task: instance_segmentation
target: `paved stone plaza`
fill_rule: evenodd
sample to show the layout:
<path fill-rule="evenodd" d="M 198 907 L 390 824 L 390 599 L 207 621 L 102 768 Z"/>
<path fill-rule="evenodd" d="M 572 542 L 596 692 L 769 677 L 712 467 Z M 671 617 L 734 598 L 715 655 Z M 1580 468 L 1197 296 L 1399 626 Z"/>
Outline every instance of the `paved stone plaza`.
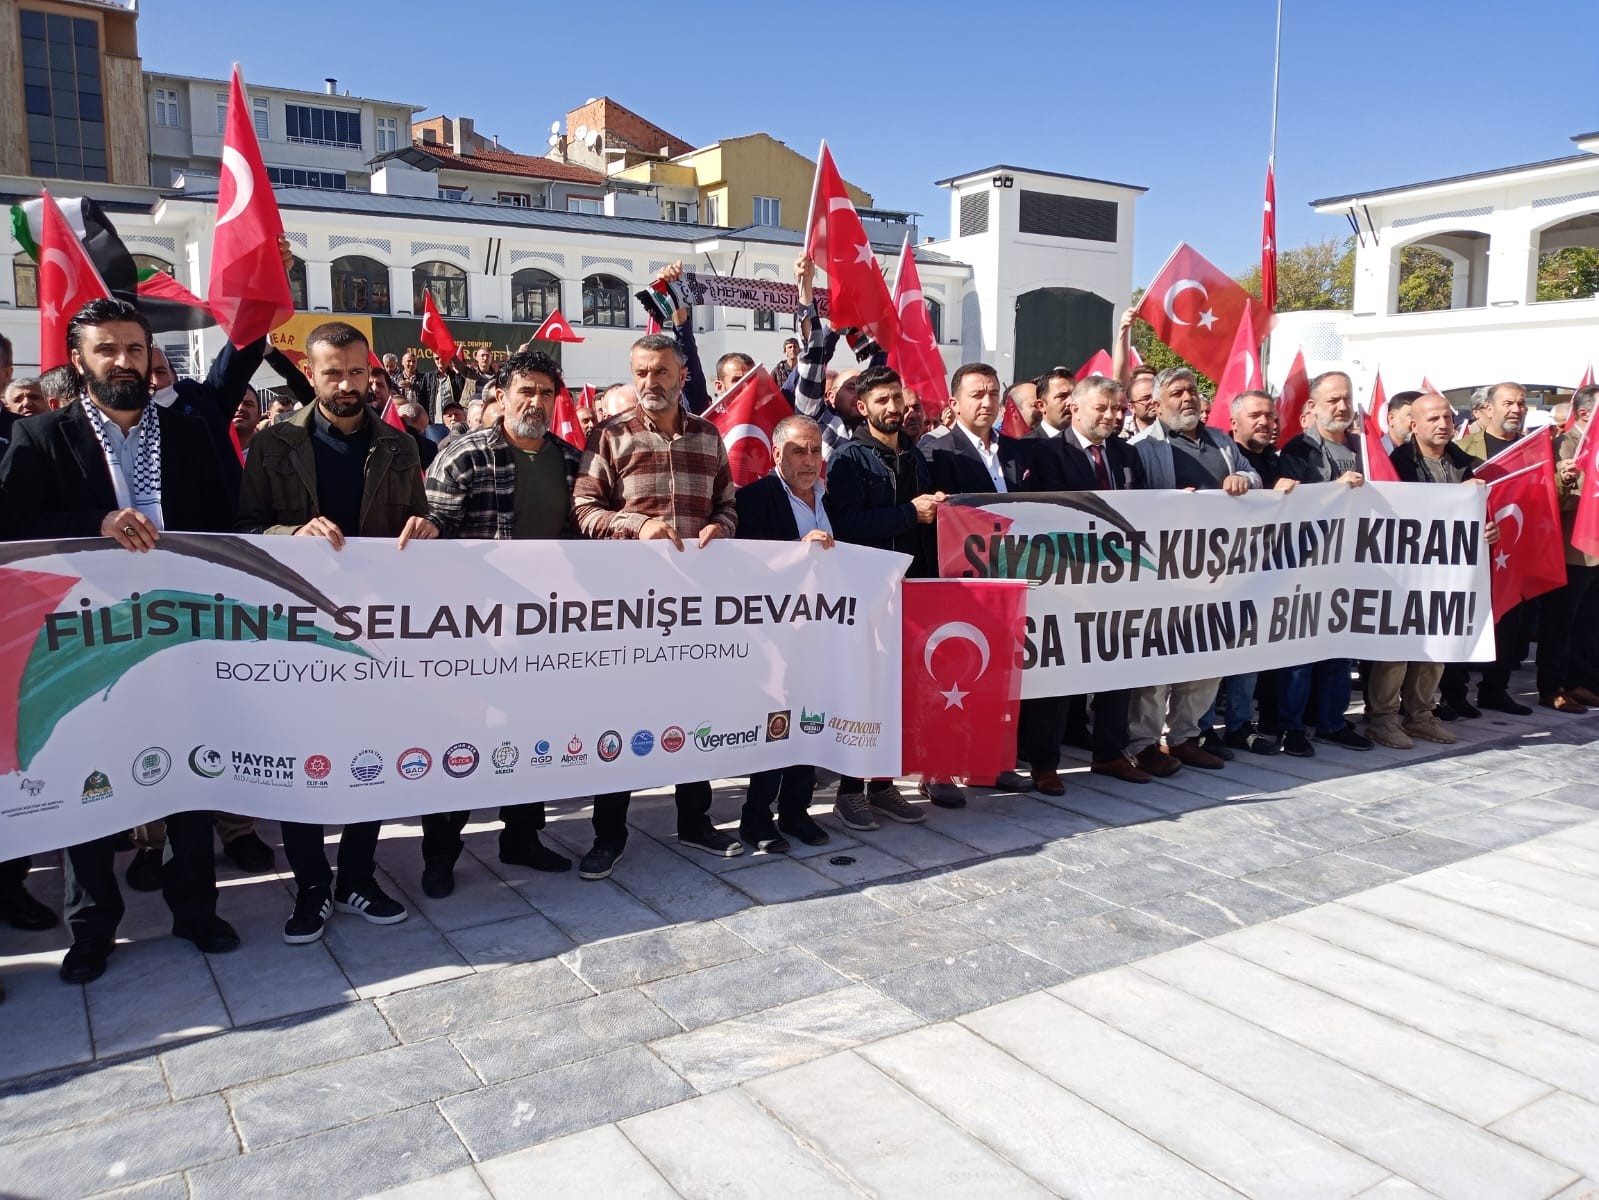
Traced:
<path fill-rule="evenodd" d="M 1461 746 L 1359 754 L 1319 744 L 1316 759 L 1253 757 L 1138 788 L 1072 770 L 1063 799 L 977 791 L 967 811 L 929 810 L 927 824 L 846 837 L 818 802 L 832 845 L 721 861 L 674 846 L 669 795 L 635 799 L 633 837 L 613 879 L 593 884 L 499 865 L 494 823 L 472 825 L 452 898 L 423 898 L 416 823 L 387 827 L 380 852 L 384 886 L 411 906 L 411 920 L 385 929 L 337 915 L 321 944 L 285 946 L 290 883 L 225 871 L 221 909 L 247 941 L 239 952 L 209 959 L 169 936 L 160 897 L 131 893 L 125 937 L 102 980 L 74 989 L 55 978 L 66 934 L 0 933 L 0 1193 L 9 1196 L 428 1196 L 1136 1196 L 1599 1197 L 1599 801 L 1595 718 L 1538 711 L 1454 724 Z M 585 808 L 558 804 L 547 836 L 575 854 L 588 846 Z M 35 895 L 58 902 L 60 877 L 52 856 L 29 880 Z M 717 819 L 735 821 L 741 790 L 725 780 L 717 789 Z"/>

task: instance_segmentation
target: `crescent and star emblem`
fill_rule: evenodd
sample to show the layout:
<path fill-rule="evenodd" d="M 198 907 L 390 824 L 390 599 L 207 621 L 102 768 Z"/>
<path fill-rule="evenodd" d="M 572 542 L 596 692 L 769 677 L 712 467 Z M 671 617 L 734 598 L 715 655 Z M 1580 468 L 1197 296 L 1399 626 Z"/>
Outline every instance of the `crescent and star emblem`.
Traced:
<path fill-rule="evenodd" d="M 980 679 L 990 663 L 990 648 L 986 637 L 981 630 L 967 622 L 948 622 L 936 628 L 926 641 L 923 656 L 925 669 L 930 678 L 938 682 L 932 671 L 932 656 L 940 645 L 949 640 L 964 640 L 970 643 L 979 651 L 980 665 L 976 678 Z M 957 681 L 947 690 L 939 692 L 946 700 L 946 708 L 964 708 L 963 701 L 970 692 L 961 690 Z"/>
<path fill-rule="evenodd" d="M 1167 317 L 1177 324 L 1186 326 L 1192 324 L 1177 316 L 1174 310 L 1175 301 L 1183 292 L 1190 289 L 1199 291 L 1207 304 L 1209 300 L 1208 291 L 1200 281 L 1190 278 L 1179 279 L 1169 288 L 1164 299 L 1164 307 Z"/>
<path fill-rule="evenodd" d="M 234 184 L 235 194 L 227 210 L 217 221 L 218 228 L 234 220 L 246 210 L 253 199 L 255 183 L 250 166 L 241 153 L 233 146 L 224 146 L 222 152 L 222 165 Z"/>
<path fill-rule="evenodd" d="M 1508 524 L 1512 519 L 1516 524 L 1517 531 L 1514 541 L 1518 541 L 1524 526 L 1524 515 L 1519 505 L 1515 504 L 1510 504 L 1496 511 L 1494 515 L 1495 523 L 1501 526 Z"/>

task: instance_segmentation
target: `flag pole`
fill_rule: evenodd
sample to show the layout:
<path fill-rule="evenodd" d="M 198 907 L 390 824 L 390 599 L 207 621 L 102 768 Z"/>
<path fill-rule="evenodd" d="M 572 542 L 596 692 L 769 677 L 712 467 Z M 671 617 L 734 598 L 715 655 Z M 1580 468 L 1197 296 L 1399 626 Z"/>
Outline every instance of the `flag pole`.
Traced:
<path fill-rule="evenodd" d="M 1268 174 L 1274 176 L 1275 153 L 1277 140 L 1279 102 L 1280 62 L 1282 18 L 1282 0 L 1277 0 L 1277 12 L 1274 54 L 1271 130 L 1268 163 Z M 1267 386 L 1271 339 L 1269 334 L 1261 350 L 1261 369 L 1262 385 Z M 1273 215 L 1275 229 L 1275 212 Z"/>

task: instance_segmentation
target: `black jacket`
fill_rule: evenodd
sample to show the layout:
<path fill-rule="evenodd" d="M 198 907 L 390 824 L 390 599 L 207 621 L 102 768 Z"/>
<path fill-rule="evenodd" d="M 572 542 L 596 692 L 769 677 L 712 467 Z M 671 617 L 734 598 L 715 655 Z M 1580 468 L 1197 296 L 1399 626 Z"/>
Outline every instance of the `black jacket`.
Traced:
<path fill-rule="evenodd" d="M 901 434 L 898 451 L 891 451 L 874 440 L 864 421 L 849 440 L 840 444 L 828 463 L 827 490 L 824 501 L 837 540 L 910 554 L 916 559 L 909 573 L 912 577 L 937 577 L 936 545 L 932 535 L 935 526 L 918 524 L 914 504 L 899 499 L 899 477 L 905 477 L 910 497 L 934 492 L 926 458 Z"/>
<path fill-rule="evenodd" d="M 181 379 L 173 384 L 178 398 L 171 407 L 185 415 L 201 420 L 209 434 L 223 484 L 231 505 L 236 505 L 243 466 L 232 441 L 230 429 L 232 418 L 252 377 L 261 365 L 267 349 L 267 339 L 263 338 L 240 350 L 226 341 L 214 360 L 205 380 Z"/>
<path fill-rule="evenodd" d="M 962 429 L 956 427 L 946 436 L 933 439 L 924 438 L 920 445 L 928 460 L 933 489 L 953 495 L 960 493 L 991 493 L 997 490 L 976 447 Z M 1022 491 L 1024 477 L 1028 468 L 1029 446 L 1027 441 L 999 434 L 998 451 L 1002 475 L 1009 491 Z"/>
<path fill-rule="evenodd" d="M 1413 441 L 1394 448 L 1390 455 L 1390 459 L 1398 474 L 1401 481 L 1426 483 L 1435 482 L 1421 461 L 1421 456 Z M 1464 479 L 1471 479 L 1474 475 L 1475 469 L 1483 465 L 1483 460 L 1467 453 L 1456 444 L 1452 442 L 1445 446 L 1445 458 L 1464 472 Z"/>
<path fill-rule="evenodd" d="M 12 443 L 0 465 L 0 483 L 5 488 L 7 536 L 15 538 L 98 537 L 104 517 L 118 507 L 106 458 L 80 402 L 15 423 Z M 157 409 L 162 453 L 162 517 L 167 530 L 187 532 L 227 531 L 232 525 L 233 508 L 225 493 L 207 429 L 200 421 L 173 410 Z"/>
<path fill-rule="evenodd" d="M 798 541 L 799 533 L 787 490 L 775 469 L 769 474 L 738 489 L 734 496 L 737 515 L 737 537 L 741 539 L 779 541 Z"/>
<path fill-rule="evenodd" d="M 1031 460 L 1030 469 L 1024 481 L 1023 490 L 1035 492 L 1077 491 L 1096 491 L 1100 489 L 1091 458 L 1075 431 L 1070 426 L 1054 437 L 1042 436 L 1035 430 L 1028 438 Z M 1102 444 L 1107 467 L 1118 491 L 1144 488 L 1143 466 L 1137 452 L 1119 438 L 1111 438 Z"/>

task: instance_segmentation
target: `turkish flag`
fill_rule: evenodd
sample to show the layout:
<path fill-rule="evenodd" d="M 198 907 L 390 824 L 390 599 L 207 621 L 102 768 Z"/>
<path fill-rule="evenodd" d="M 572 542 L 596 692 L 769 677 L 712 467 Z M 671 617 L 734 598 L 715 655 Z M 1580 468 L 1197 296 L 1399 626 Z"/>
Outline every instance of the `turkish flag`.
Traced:
<path fill-rule="evenodd" d="M 1074 373 L 1074 379 L 1079 380 L 1097 375 L 1107 378 L 1115 378 L 1113 358 L 1109 351 L 1103 349 L 1098 351 Z M 1142 359 L 1135 347 L 1128 346 L 1128 365 L 1130 371 L 1142 366 Z"/>
<path fill-rule="evenodd" d="M 1594 384 L 1594 374 L 1591 362 L 1574 392 Z M 1577 409 L 1574 402 L 1570 407 L 1562 432 L 1569 432 L 1575 425 L 1577 417 Z"/>
<path fill-rule="evenodd" d="M 1269 159 L 1265 188 L 1262 241 L 1262 276 L 1261 280 L 1262 302 L 1268 311 L 1275 312 L 1277 305 L 1277 254 L 1275 230 L 1275 199 L 1274 160 Z"/>
<path fill-rule="evenodd" d="M 1014 766 L 1015 732 L 1021 689 L 1021 632 L 1024 627 L 1027 583 L 1008 580 L 907 580 L 903 585 L 902 674 L 903 752 L 901 774 L 935 777 L 991 778 Z"/>
<path fill-rule="evenodd" d="M 1366 478 L 1374 482 L 1399 482 L 1399 476 L 1382 442 L 1384 430 L 1378 418 L 1378 412 L 1386 414 L 1387 401 L 1379 372 L 1375 378 L 1372 397 L 1369 405 L 1361 415 L 1362 425 L 1361 438 Z"/>
<path fill-rule="evenodd" d="M 894 299 L 890 296 L 861 221 L 824 140 L 819 153 L 806 230 L 805 251 L 829 277 L 829 317 L 836 328 L 860 328 L 886 350 L 892 352 L 901 332 Z"/>
<path fill-rule="evenodd" d="M 394 400 L 391 398 L 386 402 L 381 414 L 381 418 L 384 423 L 400 431 L 408 431 L 408 428 L 398 412 Z"/>
<path fill-rule="evenodd" d="M 570 343 L 582 343 L 585 339 L 577 335 L 563 314 L 557 309 L 552 312 L 534 333 L 533 340 L 541 340 Z"/>
<path fill-rule="evenodd" d="M 908 233 L 905 240 L 893 292 L 893 300 L 900 326 L 900 338 L 888 350 L 888 363 L 901 377 L 902 381 L 916 392 L 930 424 L 936 421 L 950 399 L 947 374 L 943 358 L 939 352 L 924 298 Z"/>
<path fill-rule="evenodd" d="M 262 338 L 295 313 L 289 285 L 278 243 L 283 227 L 273 190 L 260 154 L 249 109 L 244 99 L 239 68 L 234 64 L 225 128 L 208 294 L 209 307 L 235 347 L 242 348 Z"/>
<path fill-rule="evenodd" d="M 758 365 L 712 403 L 703 415 L 718 429 L 724 441 L 735 486 L 741 487 L 768 474 L 774 466 L 772 434 L 778 423 L 795 411 L 765 366 Z"/>
<path fill-rule="evenodd" d="M 37 284 L 40 313 L 40 367 L 44 371 L 70 363 L 67 341 L 67 326 L 73 316 L 86 304 L 95 299 L 109 298 L 110 292 L 56 202 L 45 190 L 37 273 Z"/>
<path fill-rule="evenodd" d="M 1202 372 L 1216 380 L 1225 372 L 1239 325 L 1245 312 L 1251 310 L 1257 332 L 1269 330 L 1270 316 L 1237 282 L 1183 242 L 1168 260 L 1141 301 L 1136 314 L 1150 324 L 1163 342 Z"/>
<path fill-rule="evenodd" d="M 1563 586 L 1567 581 L 1552 437 L 1542 430 L 1522 437 L 1477 470 L 1474 477 L 1488 482 L 1488 513 L 1499 529 L 1499 542 L 1490 548 L 1493 612 L 1496 621 L 1517 604 Z"/>
<path fill-rule="evenodd" d="M 424 311 L 422 317 L 420 340 L 423 346 L 431 350 L 440 366 L 453 362 L 459 353 L 458 347 L 438 310 L 430 290 L 424 290 Z"/>
<path fill-rule="evenodd" d="M 562 386 L 557 393 L 549 420 L 549 430 L 558 437 L 570 444 L 579 448 L 583 447 L 585 440 L 577 414 L 576 406 L 568 389 Z"/>
<path fill-rule="evenodd" d="M 1599 420 L 1591 417 L 1582 430 L 1572 460 L 1580 475 L 1581 491 L 1571 534 L 1572 546 L 1586 554 L 1599 555 L 1599 438 L 1593 435 Z"/>
<path fill-rule="evenodd" d="M 1000 433 L 1013 438 L 1022 438 L 1028 436 L 1032 427 L 1013 398 L 1008 396 L 1004 399 L 1003 406 Z"/>
<path fill-rule="evenodd" d="M 1278 399 L 1277 408 L 1279 423 L 1279 431 L 1276 445 L 1279 450 L 1304 430 L 1303 417 L 1309 399 L 1309 380 L 1304 361 L 1303 353 L 1301 348 L 1296 353 Z"/>
<path fill-rule="evenodd" d="M 1234 398 L 1243 392 L 1262 389 L 1263 385 L 1259 354 L 1260 345 L 1251 313 L 1247 308 L 1239 324 L 1226 370 L 1219 380 L 1207 423 L 1228 437 L 1232 436 L 1231 405 Z"/>

